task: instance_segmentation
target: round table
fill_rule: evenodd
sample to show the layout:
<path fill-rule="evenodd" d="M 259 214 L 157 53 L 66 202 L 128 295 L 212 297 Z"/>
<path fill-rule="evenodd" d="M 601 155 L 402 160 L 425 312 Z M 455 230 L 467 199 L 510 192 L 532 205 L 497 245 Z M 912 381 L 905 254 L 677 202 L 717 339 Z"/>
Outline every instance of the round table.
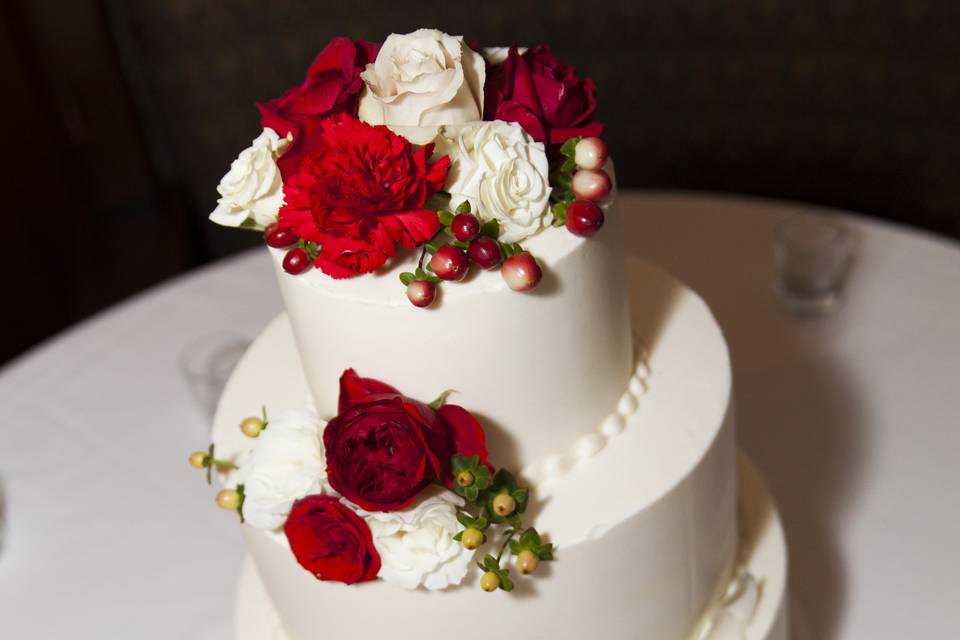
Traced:
<path fill-rule="evenodd" d="M 960 391 L 960 247 L 943 239 L 847 214 L 837 214 L 860 238 L 843 305 L 829 316 L 803 320 L 783 312 L 771 292 L 773 227 L 781 218 L 813 207 L 763 200 L 711 195 L 624 192 L 620 195 L 628 249 L 669 269 L 705 297 L 726 333 L 733 356 L 739 440 L 765 474 L 782 510 L 790 548 L 791 588 L 812 638 L 952 637 L 960 591 L 960 476 L 957 408 Z M 0 638 L 231 639 L 232 602 L 244 551 L 233 515 L 217 509 L 201 475 L 186 465 L 186 455 L 208 443 L 210 392 L 183 371 L 200 346 L 238 352 L 282 307 L 266 251 L 257 250 L 215 264 L 159 286 L 81 324 L 27 354 L 0 371 L 0 475 L 8 528 L 0 555 Z M 204 383 L 215 388 L 222 373 Z"/>

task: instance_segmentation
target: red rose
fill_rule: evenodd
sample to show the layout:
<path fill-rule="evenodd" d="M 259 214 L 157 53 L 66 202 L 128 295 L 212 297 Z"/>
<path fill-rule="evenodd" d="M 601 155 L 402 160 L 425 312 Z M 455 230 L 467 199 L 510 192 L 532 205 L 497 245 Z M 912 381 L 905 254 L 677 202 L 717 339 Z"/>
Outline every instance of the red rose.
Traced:
<path fill-rule="evenodd" d="M 477 420 L 463 408 L 446 404 L 436 411 L 422 403 L 404 396 L 394 389 L 379 381 L 361 378 L 352 370 L 347 370 L 341 378 L 340 413 L 328 423 L 323 436 L 327 462 L 328 481 L 333 488 L 347 499 L 368 511 L 394 511 L 404 508 L 426 487 L 436 479 L 452 485 L 451 459 L 454 454 L 477 455 L 486 463 L 485 435 Z"/>
<path fill-rule="evenodd" d="M 315 265 L 333 278 L 346 278 L 374 271 L 397 253 L 397 243 L 410 250 L 430 239 L 440 227 L 437 213 L 424 207 L 429 197 L 442 188 L 450 163 L 447 157 L 428 164 L 433 151 L 433 144 L 416 149 L 405 139 L 383 126 L 371 126 L 344 114 L 315 122 L 307 122 L 300 133 L 308 150 L 296 174 L 284 181 L 285 204 L 279 212 L 280 223 L 293 229 L 298 236 L 322 245 Z"/>
<path fill-rule="evenodd" d="M 292 132 L 294 137 L 293 142 L 278 162 L 283 177 L 295 173 L 303 154 L 299 131 L 305 122 L 342 112 L 355 116 L 357 112 L 360 93 L 364 85 L 360 75 L 366 65 L 374 61 L 379 50 L 379 44 L 362 41 L 354 42 L 347 38 L 333 38 L 312 63 L 303 82 L 285 91 L 281 97 L 256 105 L 261 113 L 262 126 L 274 129 L 282 137 Z"/>
<path fill-rule="evenodd" d="M 321 495 L 312 495 L 295 502 L 284 525 L 284 530 L 294 555 L 301 566 L 320 580 L 343 582 L 347 584 L 374 580 L 380 570 L 381 560 L 374 546 L 370 529 L 365 521 L 334 497 Z"/>
<path fill-rule="evenodd" d="M 484 118 L 490 120 L 497 119 L 520 124 L 535 140 L 557 146 L 573 136 L 599 136 L 603 131 L 603 125 L 592 120 L 596 105 L 596 87 L 591 79 L 578 77 L 573 67 L 559 61 L 546 46 L 535 47 L 520 55 L 514 45 L 503 64 L 488 69 L 485 87 L 485 101 Z"/>

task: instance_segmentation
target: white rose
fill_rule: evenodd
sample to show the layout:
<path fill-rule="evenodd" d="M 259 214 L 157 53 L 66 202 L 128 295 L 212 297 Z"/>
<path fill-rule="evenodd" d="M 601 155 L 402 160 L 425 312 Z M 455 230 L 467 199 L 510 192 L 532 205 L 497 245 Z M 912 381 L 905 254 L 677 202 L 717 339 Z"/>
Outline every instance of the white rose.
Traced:
<path fill-rule="evenodd" d="M 313 411 L 296 410 L 283 412 L 269 418 L 267 427 L 260 433 L 249 456 L 241 462 L 237 475 L 238 481 L 244 484 L 244 500 L 242 508 L 245 521 L 254 527 L 271 530 L 282 526 L 295 500 L 312 494 L 332 492 L 326 484 L 326 466 L 322 443 L 323 423 Z"/>
<path fill-rule="evenodd" d="M 359 118 L 369 123 L 416 127 L 434 125 L 463 123 L 482 119 L 485 63 L 482 57 L 465 44 L 461 36 L 454 37 L 433 29 L 420 29 L 408 35 L 392 34 L 384 42 L 375 61 L 367 65 L 361 76 L 366 84 L 366 89 L 360 101 Z"/>
<path fill-rule="evenodd" d="M 535 142 L 520 125 L 497 121 L 470 124 L 462 128 L 448 127 L 436 140 L 436 156 L 448 155 L 452 161 L 445 188 L 452 196 L 450 206 L 454 208 L 465 200 L 470 202 L 472 211 L 483 220 L 497 219 L 501 230 L 500 240 L 509 243 L 519 242 L 533 235 L 552 222 L 552 211 L 549 206 L 551 188 L 549 184 L 549 165 L 543 143 Z"/>
<path fill-rule="evenodd" d="M 278 212 L 283 203 L 283 183 L 276 161 L 293 137 L 280 138 L 273 129 L 266 128 L 231 164 L 229 171 L 222 179 L 217 189 L 220 194 L 217 207 L 209 216 L 212 221 L 225 226 L 237 227 L 250 220 L 257 226 L 262 228 L 277 220 Z"/>
<path fill-rule="evenodd" d="M 375 547 L 381 558 L 381 568 L 378 577 L 389 583 L 413 590 L 421 585 L 430 590 L 437 590 L 461 583 L 475 554 L 453 539 L 461 528 L 456 518 L 456 509 L 464 504 L 461 498 L 441 487 L 434 487 L 424 492 L 423 497 L 406 510 L 391 512 L 359 512 L 370 526 Z"/>
<path fill-rule="evenodd" d="M 494 66 L 502 64 L 507 60 L 509 53 L 510 47 L 486 47 L 482 49 L 481 53 L 483 57 L 489 65 Z M 522 55 L 527 51 L 527 47 L 520 47 L 517 54 Z"/>

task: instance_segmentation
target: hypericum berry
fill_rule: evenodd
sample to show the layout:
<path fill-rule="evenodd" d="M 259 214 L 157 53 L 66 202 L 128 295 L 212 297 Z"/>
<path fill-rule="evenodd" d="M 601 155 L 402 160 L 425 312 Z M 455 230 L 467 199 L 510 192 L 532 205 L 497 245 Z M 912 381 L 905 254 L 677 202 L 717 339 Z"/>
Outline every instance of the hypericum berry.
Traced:
<path fill-rule="evenodd" d="M 473 473 L 468 470 L 464 470 L 458 474 L 456 480 L 458 485 L 465 488 L 473 485 L 475 481 L 475 477 Z"/>
<path fill-rule="evenodd" d="M 529 252 L 523 252 L 505 260 L 501 270 L 501 275 L 511 289 L 520 292 L 529 291 L 538 285 L 542 277 L 542 271 L 535 258 Z"/>
<path fill-rule="evenodd" d="M 239 508 L 241 500 L 239 492 L 233 489 L 223 489 L 216 495 L 216 502 L 219 507 L 228 510 L 236 510 Z"/>
<path fill-rule="evenodd" d="M 611 191 L 611 182 L 609 177 L 603 170 L 595 170 L 581 169 L 572 176 L 571 188 L 574 194 L 578 199 L 595 200 L 599 200 L 605 197 Z"/>
<path fill-rule="evenodd" d="M 296 244 L 297 238 L 291 229 L 282 227 L 277 223 L 271 223 L 264 228 L 263 235 L 268 246 L 275 248 L 283 248 Z"/>
<path fill-rule="evenodd" d="M 593 170 L 601 168 L 607 160 L 608 154 L 608 148 L 606 143 L 602 139 L 594 137 L 587 137 L 580 140 L 575 147 L 574 161 L 578 168 Z"/>
<path fill-rule="evenodd" d="M 502 260 L 502 251 L 497 241 L 492 238 L 484 236 L 477 238 L 471 242 L 468 251 L 470 259 L 482 269 L 489 270 L 499 266 Z"/>
<path fill-rule="evenodd" d="M 266 423 L 260 418 L 255 416 L 251 416 L 244 419 L 240 424 L 240 430 L 247 436 L 253 438 L 257 437 L 263 430 L 266 426 Z"/>
<path fill-rule="evenodd" d="M 486 592 L 492 592 L 497 590 L 500 586 L 500 577 L 495 571 L 488 571 L 481 577 L 481 588 Z"/>
<path fill-rule="evenodd" d="M 282 264 L 285 271 L 290 274 L 295 275 L 302 273 L 308 269 L 310 265 L 310 260 L 308 254 L 303 248 L 297 247 L 288 251 L 284 257 Z"/>
<path fill-rule="evenodd" d="M 415 307 L 425 308 L 430 306 L 435 301 L 437 286 L 431 282 L 422 280 L 417 280 L 412 282 L 407 286 L 406 293 L 409 300 Z"/>
<path fill-rule="evenodd" d="M 434 273 L 443 280 L 456 281 L 462 280 L 467 274 L 469 263 L 466 254 L 458 248 L 452 245 L 444 245 L 437 250 L 433 255 L 429 264 Z"/>
<path fill-rule="evenodd" d="M 461 542 L 464 547 L 469 550 L 474 550 L 480 547 L 483 542 L 484 533 L 477 528 L 471 527 L 466 529 L 465 529 L 461 538 Z"/>
<path fill-rule="evenodd" d="M 481 226 L 479 219 L 474 215 L 467 213 L 456 214 L 453 219 L 450 225 L 450 229 L 455 238 L 463 242 L 469 242 L 473 240 L 478 236 Z"/>
<path fill-rule="evenodd" d="M 530 575 L 535 572 L 539 564 L 539 559 L 534 552 L 526 548 L 517 555 L 516 565 L 521 574 L 526 575 Z"/>
<path fill-rule="evenodd" d="M 593 235 L 604 225 L 604 215 L 602 209 L 596 204 L 589 200 L 577 200 L 568 206 L 566 212 L 566 226 L 569 231 L 575 235 L 583 237 L 588 237 Z"/>
<path fill-rule="evenodd" d="M 492 504 L 494 512 L 501 517 L 505 517 L 511 515 L 516 509 L 517 505 L 515 499 L 509 494 L 504 493 L 496 496 L 493 500 Z"/>
<path fill-rule="evenodd" d="M 189 462 L 191 466 L 197 469 L 202 469 L 206 467 L 206 463 L 208 456 L 207 452 L 199 451 L 191 454 L 189 458 Z"/>

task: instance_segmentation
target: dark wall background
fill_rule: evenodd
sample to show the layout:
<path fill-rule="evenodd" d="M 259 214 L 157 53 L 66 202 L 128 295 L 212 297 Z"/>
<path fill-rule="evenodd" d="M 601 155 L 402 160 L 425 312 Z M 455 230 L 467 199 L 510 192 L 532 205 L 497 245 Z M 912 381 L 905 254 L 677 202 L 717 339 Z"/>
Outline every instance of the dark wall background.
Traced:
<path fill-rule="evenodd" d="M 231 160 L 260 131 L 254 101 L 273 97 L 301 79 L 313 56 L 333 34 L 381 40 L 389 33 L 431 25 L 485 44 L 549 43 L 560 57 L 595 79 L 621 182 L 626 186 L 729 191 L 780 197 L 838 206 L 960 237 L 960 3 L 949 0 L 896 2 L 708 1 L 700 0 L 593 2 L 558 0 L 469 3 L 349 1 L 72 0 L 65 2 L 6 0 L 0 9 L 0 70 L 4 79 L 5 149 L 0 172 L 6 235 L 1 296 L 16 306 L 0 334 L 0 361 L 104 306 L 167 277 L 256 243 L 255 236 L 216 227 L 205 220 L 216 199 L 215 187 Z"/>

